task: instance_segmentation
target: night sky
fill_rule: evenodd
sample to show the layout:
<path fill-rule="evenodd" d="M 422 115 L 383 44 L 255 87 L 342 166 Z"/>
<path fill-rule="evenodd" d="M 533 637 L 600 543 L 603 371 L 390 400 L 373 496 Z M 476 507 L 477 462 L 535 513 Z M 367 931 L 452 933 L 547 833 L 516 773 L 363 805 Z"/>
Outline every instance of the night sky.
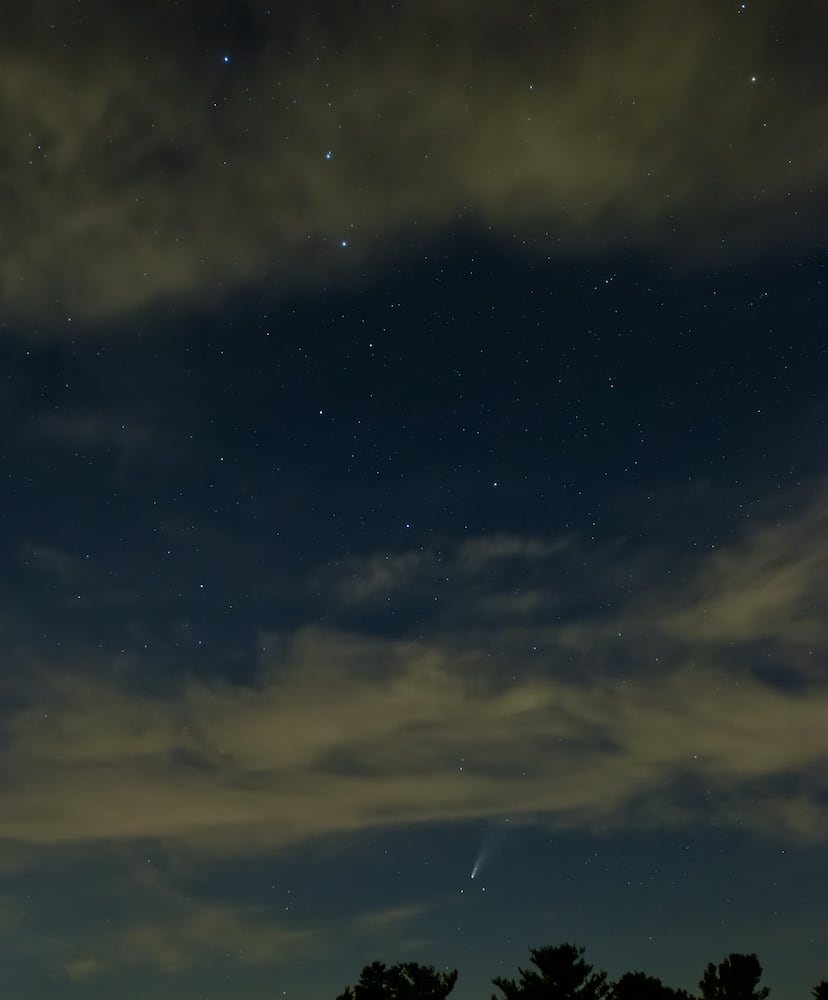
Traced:
<path fill-rule="evenodd" d="M 11 999 L 332 1000 L 368 961 L 417 961 L 460 970 L 456 1000 L 488 998 L 492 976 L 515 976 L 531 946 L 575 940 L 613 977 L 635 968 L 693 990 L 706 964 L 734 951 L 758 952 L 775 1000 L 795 1000 L 828 974 L 828 85 L 825 14 L 818 0 L 444 0 L 283 3 L 260 0 L 35 0 L 0 12 L 0 994 Z"/>

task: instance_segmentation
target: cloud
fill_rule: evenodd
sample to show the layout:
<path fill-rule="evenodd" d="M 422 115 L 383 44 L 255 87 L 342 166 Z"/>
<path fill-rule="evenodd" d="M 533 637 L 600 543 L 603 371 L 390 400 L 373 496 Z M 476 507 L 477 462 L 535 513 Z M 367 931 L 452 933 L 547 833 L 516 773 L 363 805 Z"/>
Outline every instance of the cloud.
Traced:
<path fill-rule="evenodd" d="M 439 549 L 398 552 L 350 558 L 328 567 L 314 582 L 314 586 L 327 590 L 336 602 L 345 608 L 384 602 L 391 597 L 409 600 L 442 592 L 447 582 L 463 588 L 465 604 L 471 601 L 473 592 L 481 593 L 481 583 L 487 590 L 486 599 L 498 599 L 503 595 L 490 593 L 495 574 L 500 582 L 511 571 L 516 571 L 524 580 L 531 566 L 548 567 L 550 559 L 566 554 L 568 543 L 566 539 L 551 542 L 542 539 L 522 537 L 504 532 L 445 546 Z"/>
<path fill-rule="evenodd" d="M 826 633 L 824 589 L 828 572 L 828 559 L 818 541 L 828 536 L 828 521 L 822 507 L 813 507 L 800 518 L 763 526 L 732 545 L 713 553 L 696 572 L 690 585 L 681 596 L 681 602 L 665 620 L 665 627 L 678 636 L 714 642 L 755 642 L 772 639 L 793 644 L 803 644 L 824 641 Z"/>
<path fill-rule="evenodd" d="M 226 907 L 201 905 L 192 907 L 192 912 L 182 919 L 156 920 L 131 925 L 120 935 L 118 951 L 124 961 L 149 965 L 164 973 L 179 973 L 204 956 L 219 952 L 230 954 L 244 964 L 269 964 L 296 957 L 297 950 L 307 945 L 314 936 L 312 931 L 287 928 L 277 924 L 260 913 L 245 914 Z"/>
<path fill-rule="evenodd" d="M 63 971 L 69 979 L 82 981 L 103 974 L 106 970 L 106 966 L 94 958 L 89 957 L 71 961 L 65 964 Z"/>
<path fill-rule="evenodd" d="M 161 700 L 76 682 L 50 710 L 13 719 L 7 731 L 11 752 L 4 774 L 8 808 L 0 822 L 0 837 L 37 842 L 155 837 L 206 844 L 216 849 L 278 848 L 316 837 L 379 825 L 466 819 L 495 814 L 548 816 L 553 822 L 589 828 L 634 824 L 639 800 L 652 795 L 667 802 L 688 780 L 728 796 L 758 796 L 763 786 L 798 778 L 812 792 L 810 830 L 798 830 L 816 837 L 826 832 L 826 810 L 817 802 L 828 743 L 823 721 L 828 710 L 828 690 L 788 693 L 750 677 L 691 662 L 678 663 L 656 676 L 569 681 L 535 675 L 506 684 L 491 675 L 484 658 L 407 642 L 394 643 L 310 630 L 295 637 L 283 673 L 251 689 L 191 687 L 175 700 Z M 346 665 L 383 660 L 386 676 L 361 675 Z"/>
<path fill-rule="evenodd" d="M 31 567 L 67 586 L 71 586 L 88 574 L 89 570 L 85 560 L 66 551 L 54 548 L 53 546 L 24 543 L 21 547 L 20 555 L 24 565 Z"/>
<path fill-rule="evenodd" d="M 123 671 L 57 673 L 16 664 L 14 677 L 38 676 L 27 695 L 19 683 L 3 723 L 1 840 L 22 845 L 123 842 L 150 837 L 208 852 L 268 851 L 368 828 L 503 815 L 591 830 L 718 821 L 814 840 L 827 834 L 828 688 L 823 664 L 828 642 L 828 533 L 823 490 L 779 519 L 750 520 L 730 544 L 683 562 L 633 557 L 616 548 L 590 558 L 590 592 L 646 568 L 647 577 L 615 604 L 559 603 L 559 576 L 583 560 L 577 538 L 562 544 L 502 536 L 442 551 L 439 565 L 459 583 L 414 639 L 318 625 L 257 638 L 259 673 L 247 686 L 186 675 L 155 689 L 144 672 L 140 686 Z M 391 559 L 390 579 L 400 594 L 419 592 L 437 557 L 419 552 Z M 542 597 L 546 574 L 550 595 L 515 614 L 507 605 L 515 574 L 533 579 Z M 376 579 L 376 559 L 341 565 L 342 580 Z M 334 577 L 328 581 L 335 604 L 341 591 Z M 361 596 L 371 601 L 379 589 L 371 585 Z"/>
<path fill-rule="evenodd" d="M 417 904 L 408 904 L 369 912 L 362 914 L 355 919 L 355 925 L 361 930 L 372 933 L 392 929 L 396 931 L 400 925 L 407 924 L 421 916 L 428 910 L 428 906 Z"/>
<path fill-rule="evenodd" d="M 150 426 L 147 422 L 136 421 L 135 415 L 113 410 L 107 411 L 87 409 L 70 412 L 65 411 L 44 413 L 33 421 L 29 429 L 31 435 L 57 443 L 64 448 L 85 452 L 103 452 L 127 455 L 157 450 L 162 439 L 158 429 Z"/>
<path fill-rule="evenodd" d="M 63 914 L 60 904 L 54 908 L 69 925 L 56 935 L 43 934 L 42 921 L 36 934 L 31 920 L 17 928 L 21 954 L 74 981 L 122 976 L 125 966 L 133 975 L 145 972 L 174 976 L 204 966 L 217 956 L 247 967 L 277 965 L 319 945 L 317 929 L 295 926 L 274 916 L 272 905 L 242 905 L 212 896 L 202 888 L 193 893 L 187 874 L 162 863 L 155 865 L 141 852 L 137 864 L 135 851 L 113 851 L 105 856 L 85 845 L 73 853 L 67 867 L 94 874 L 94 898 L 107 901 L 103 914 L 78 920 L 71 907 Z M 30 906 L 30 918 L 35 918 L 35 908 Z"/>
<path fill-rule="evenodd" d="M 18 905 L 4 895 L 0 897 L 0 930 L 6 931 L 13 927 L 17 922 L 18 914 Z"/>
<path fill-rule="evenodd" d="M 8 247 L 0 287 L 13 316 L 55 321 L 41 329 L 76 337 L 80 320 L 101 321 L 160 302 L 219 300 L 232 291 L 261 281 L 283 289 L 353 276 L 380 267 L 397 252 L 467 219 L 498 234 L 521 233 L 540 256 L 607 246 L 653 248 L 704 260 L 808 236 L 802 220 L 824 186 L 828 156 L 821 140 L 828 116 L 817 83 L 820 62 L 803 47 L 808 24 L 792 30 L 756 9 L 744 14 L 716 3 L 605 4 L 588 18 L 575 3 L 548 4 L 521 18 L 510 5 L 467 1 L 448 10 L 435 0 L 401 10 L 373 7 L 345 20 L 332 8 L 308 23 L 253 2 L 236 5 L 234 20 L 248 27 L 229 37 L 226 12 L 215 16 L 234 51 L 228 63 L 210 42 L 210 18 L 199 5 L 155 6 L 153 17 L 99 3 L 69 20 L 61 4 L 39 5 L 3 33 L 3 135 Z"/>

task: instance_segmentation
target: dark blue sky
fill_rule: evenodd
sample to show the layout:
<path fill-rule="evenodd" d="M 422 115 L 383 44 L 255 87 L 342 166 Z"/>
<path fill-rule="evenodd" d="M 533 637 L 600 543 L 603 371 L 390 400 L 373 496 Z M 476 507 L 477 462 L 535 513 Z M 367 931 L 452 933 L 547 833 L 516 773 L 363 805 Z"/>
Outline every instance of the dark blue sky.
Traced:
<path fill-rule="evenodd" d="M 265 4 L 165 4 L 47 4 L 2 14 L 4 181 L 10 195 L 0 310 L 0 548 L 4 669 L 0 678 L 0 991 L 15 997 L 333 998 L 371 960 L 415 960 L 460 969 L 457 1000 L 489 996 L 492 976 L 514 976 L 531 946 L 576 940 L 611 977 L 636 968 L 693 990 L 706 964 L 732 951 L 758 951 L 773 998 L 803 996 L 825 976 L 828 694 L 826 467 L 825 95 L 817 5 L 701 3 L 409 4 L 271 11 Z"/>

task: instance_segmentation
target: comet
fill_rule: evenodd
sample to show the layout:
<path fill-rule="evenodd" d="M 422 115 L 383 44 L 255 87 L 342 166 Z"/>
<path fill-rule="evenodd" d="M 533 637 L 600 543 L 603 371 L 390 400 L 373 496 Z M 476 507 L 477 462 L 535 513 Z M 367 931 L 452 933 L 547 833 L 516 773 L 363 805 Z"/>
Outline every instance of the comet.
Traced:
<path fill-rule="evenodd" d="M 474 862 L 469 879 L 475 880 L 492 853 L 496 850 L 508 829 L 506 825 L 509 821 L 507 818 L 502 825 L 500 825 L 489 831 L 482 844 Z"/>

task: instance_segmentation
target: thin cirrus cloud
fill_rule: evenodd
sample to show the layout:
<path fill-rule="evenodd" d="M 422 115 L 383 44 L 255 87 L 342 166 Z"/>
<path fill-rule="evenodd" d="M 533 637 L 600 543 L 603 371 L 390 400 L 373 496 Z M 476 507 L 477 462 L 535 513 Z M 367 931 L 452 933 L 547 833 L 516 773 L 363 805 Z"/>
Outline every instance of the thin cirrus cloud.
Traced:
<path fill-rule="evenodd" d="M 162 301 L 215 300 L 253 283 L 282 288 L 368 273 L 391 254 L 469 218 L 503 236 L 521 232 L 540 254 L 608 246 L 661 248 L 682 259 L 770 249 L 780 241 L 813 237 L 802 202 L 825 186 L 827 113 L 817 85 L 818 61 L 786 58 L 808 31 L 736 5 L 663 3 L 612 4 L 582 23 L 576 3 L 549 4 L 524 23 L 510 6 L 470 1 L 460 4 L 421 3 L 400 11 L 374 11 L 325 29 L 325 19 L 284 23 L 258 2 L 238 5 L 250 27 L 229 62 L 198 39 L 203 10 L 130 15 L 129 8 L 93 4 L 68 16 L 62 5 L 37 5 L 4 34 L 3 142 L 8 211 L 1 293 L 12 316 L 47 320 L 41 329 L 76 337 L 79 320 L 103 320 Z M 56 22 L 66 45 L 51 43 Z"/>
<path fill-rule="evenodd" d="M 467 630 L 474 609 L 454 623 L 451 609 L 424 626 L 420 637 L 383 637 L 340 628 L 301 627 L 288 634 L 259 636 L 260 670 L 252 686 L 187 678 L 174 689 L 137 691 L 126 679 L 75 673 L 53 679 L 50 696 L 37 698 L 6 719 L 0 839 L 25 846 L 156 838 L 216 854 L 275 850 L 322 837 L 429 820 L 454 821 L 504 814 L 589 830 L 717 820 L 814 841 L 827 833 L 828 690 L 820 664 L 827 643 L 823 603 L 828 571 L 825 523 L 819 499 L 784 522 L 756 522 L 742 538 L 668 576 L 655 573 L 618 609 L 558 622 L 542 612 L 509 617 L 502 633 L 490 622 Z M 472 561 L 462 547 L 443 561 L 451 573 L 472 565 L 497 588 L 492 566 L 508 552 L 528 565 L 554 556 L 555 547 L 528 540 L 494 538 L 489 560 L 479 542 Z M 402 560 L 396 586 L 413 566 L 412 586 L 419 586 L 417 560 Z M 493 633 L 500 635 L 498 655 L 492 655 Z"/>
<path fill-rule="evenodd" d="M 403 925 L 414 921 L 428 911 L 429 907 L 423 904 L 409 904 L 378 910 L 373 910 L 360 914 L 354 921 L 355 926 L 360 930 L 371 934 L 398 928 Z"/>
<path fill-rule="evenodd" d="M 314 931 L 289 928 L 262 918 L 262 913 L 240 914 L 231 908 L 199 904 L 182 920 L 154 920 L 128 926 L 121 934 L 117 944 L 122 961 L 153 966 L 162 972 L 173 973 L 182 971 L 203 956 L 220 950 L 236 954 L 241 962 L 254 965 L 272 963 L 292 957 L 314 937 Z"/>
<path fill-rule="evenodd" d="M 174 885 L 169 875 L 148 879 L 143 871 L 133 871 L 128 876 L 122 868 L 119 878 L 107 883 L 106 893 L 116 907 L 124 886 L 128 881 L 134 902 L 122 919 L 91 927 L 81 925 L 70 935 L 34 945 L 27 941 L 21 949 L 24 954 L 32 952 L 49 967 L 66 979 L 81 982 L 103 976 L 119 966 L 171 975 L 197 967 L 216 954 L 232 954 L 235 960 L 247 966 L 276 965 L 318 944 L 318 931 L 275 919 L 269 907 L 241 907 L 225 901 L 221 903 L 192 896 Z"/>
<path fill-rule="evenodd" d="M 107 966 L 96 958 L 89 957 L 70 960 L 63 967 L 63 974 L 69 979 L 75 981 L 83 981 L 104 974 L 107 970 Z"/>

